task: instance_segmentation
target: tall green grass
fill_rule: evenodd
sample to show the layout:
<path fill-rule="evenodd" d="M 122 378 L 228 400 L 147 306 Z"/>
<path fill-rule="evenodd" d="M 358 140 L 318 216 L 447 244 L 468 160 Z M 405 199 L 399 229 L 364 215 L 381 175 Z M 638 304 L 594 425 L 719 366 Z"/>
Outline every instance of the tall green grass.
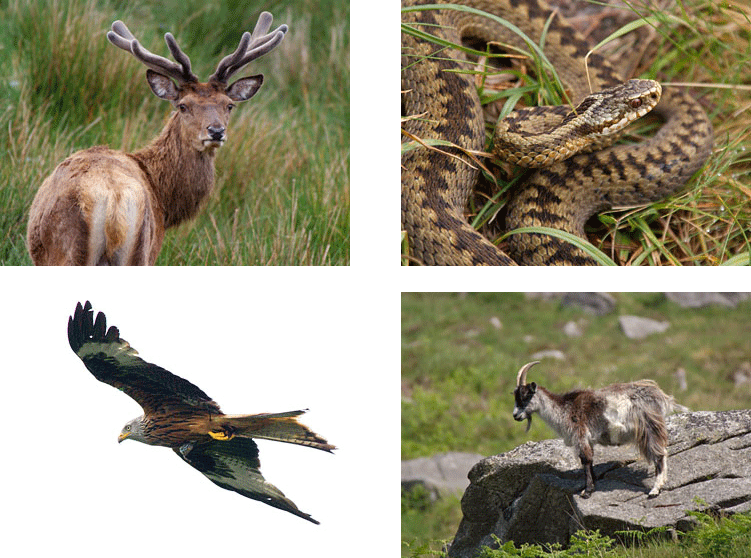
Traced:
<path fill-rule="evenodd" d="M 0 172 L 0 262 L 7 265 L 30 264 L 24 245 L 29 206 L 40 183 L 71 152 L 99 144 L 132 151 L 145 145 L 160 132 L 172 108 L 152 94 L 146 82 L 143 65 L 106 41 L 105 33 L 114 19 L 123 19 L 148 50 L 168 56 L 162 35 L 170 30 L 191 58 L 194 71 L 205 80 L 221 57 L 235 48 L 243 31 L 252 29 L 261 10 L 271 11 L 277 24 L 286 22 L 291 29 L 280 46 L 245 69 L 241 74 L 264 73 L 264 85 L 256 96 L 235 111 L 228 127 L 228 141 L 218 154 L 216 190 L 195 220 L 168 232 L 158 265 L 348 265 L 349 259 L 349 16 L 347 0 L 324 2 L 223 1 L 206 3 L 193 0 L 131 3 L 113 0 L 9 0 L 0 12 L 0 93 L 5 102 L 0 107 L 2 164 Z"/>

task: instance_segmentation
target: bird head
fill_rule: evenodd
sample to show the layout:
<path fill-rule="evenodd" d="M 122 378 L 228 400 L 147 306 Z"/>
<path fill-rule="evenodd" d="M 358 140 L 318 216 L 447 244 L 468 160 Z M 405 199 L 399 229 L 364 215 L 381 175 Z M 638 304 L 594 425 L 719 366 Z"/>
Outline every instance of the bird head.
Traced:
<path fill-rule="evenodd" d="M 127 439 L 133 439 L 139 441 L 143 441 L 143 425 L 142 421 L 143 417 L 139 417 L 132 420 L 123 427 L 118 437 L 118 443 L 119 443 Z"/>

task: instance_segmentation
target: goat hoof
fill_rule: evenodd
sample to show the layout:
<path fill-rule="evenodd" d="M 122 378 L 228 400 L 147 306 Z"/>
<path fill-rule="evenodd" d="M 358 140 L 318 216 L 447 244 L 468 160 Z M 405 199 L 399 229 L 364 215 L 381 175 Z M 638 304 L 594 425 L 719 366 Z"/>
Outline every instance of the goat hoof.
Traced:
<path fill-rule="evenodd" d="M 580 493 L 580 497 L 584 499 L 587 499 L 591 496 L 591 492 L 584 491 Z"/>
<path fill-rule="evenodd" d="M 651 499 L 656 498 L 659 494 L 659 492 L 654 492 L 656 493 L 650 492 L 648 495 L 648 499 Z"/>

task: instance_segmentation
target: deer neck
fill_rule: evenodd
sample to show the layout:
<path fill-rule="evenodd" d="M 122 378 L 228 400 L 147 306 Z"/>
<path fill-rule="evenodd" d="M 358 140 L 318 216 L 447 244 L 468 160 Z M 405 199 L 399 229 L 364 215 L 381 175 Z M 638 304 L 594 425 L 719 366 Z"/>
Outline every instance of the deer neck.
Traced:
<path fill-rule="evenodd" d="M 197 151 L 191 144 L 180 124 L 179 114 L 175 112 L 170 118 L 167 124 L 158 137 L 153 140 L 148 146 L 132 154 L 147 174 L 152 187 L 154 199 L 164 216 L 164 228 L 172 227 L 195 216 L 204 201 L 212 191 L 214 184 L 214 173 L 215 149 L 208 149 L 204 151 Z"/>

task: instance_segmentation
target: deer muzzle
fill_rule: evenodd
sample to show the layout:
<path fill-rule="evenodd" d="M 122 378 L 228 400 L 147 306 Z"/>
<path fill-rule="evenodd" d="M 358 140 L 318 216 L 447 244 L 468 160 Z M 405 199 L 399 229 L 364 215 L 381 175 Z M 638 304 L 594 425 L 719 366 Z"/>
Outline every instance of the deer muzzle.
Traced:
<path fill-rule="evenodd" d="M 225 142 L 226 138 L 226 127 L 219 125 L 212 125 L 207 126 L 208 137 L 202 140 L 205 147 L 219 147 Z"/>

